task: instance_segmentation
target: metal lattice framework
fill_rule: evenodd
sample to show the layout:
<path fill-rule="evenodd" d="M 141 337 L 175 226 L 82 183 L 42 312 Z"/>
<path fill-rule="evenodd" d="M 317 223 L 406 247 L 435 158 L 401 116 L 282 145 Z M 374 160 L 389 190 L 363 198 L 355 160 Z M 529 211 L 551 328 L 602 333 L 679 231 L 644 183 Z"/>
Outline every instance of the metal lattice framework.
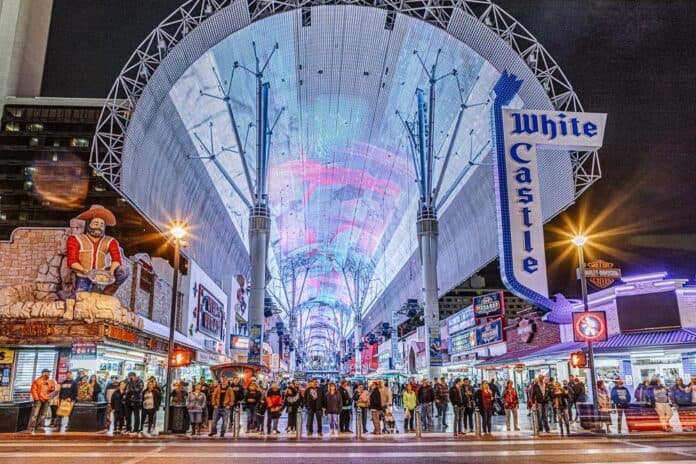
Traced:
<path fill-rule="evenodd" d="M 514 18 L 489 0 L 298 0 L 294 1 L 272 0 L 235 0 L 239 2 L 247 1 L 251 23 L 279 13 L 300 8 L 308 13 L 311 7 L 325 5 L 354 5 L 378 8 L 416 18 L 442 29 L 447 30 L 452 15 L 458 10 L 474 18 L 498 35 L 525 61 L 548 95 L 555 108 L 560 111 L 582 111 L 582 105 L 559 65 L 529 31 Z M 121 162 L 124 151 L 126 134 L 131 117 L 150 79 L 171 50 L 195 28 L 215 14 L 236 2 L 231 0 L 187 0 L 155 28 L 142 42 L 132 55 L 116 80 L 103 108 L 94 138 L 90 164 L 111 186 L 120 191 Z M 576 198 L 602 176 L 598 156 L 596 152 L 571 152 Z"/>

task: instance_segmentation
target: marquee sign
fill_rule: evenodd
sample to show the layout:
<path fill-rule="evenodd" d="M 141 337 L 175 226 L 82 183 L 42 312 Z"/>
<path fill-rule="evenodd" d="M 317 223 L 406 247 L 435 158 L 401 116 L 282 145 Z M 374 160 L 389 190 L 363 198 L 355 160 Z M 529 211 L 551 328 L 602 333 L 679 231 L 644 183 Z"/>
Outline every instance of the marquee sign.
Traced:
<path fill-rule="evenodd" d="M 197 313 L 198 327 L 198 331 L 222 341 L 224 335 L 224 306 L 208 289 L 199 283 Z"/>
<path fill-rule="evenodd" d="M 499 318 L 476 329 L 476 346 L 486 345 L 503 341 L 503 326 L 502 319 Z"/>
<path fill-rule="evenodd" d="M 607 329 L 606 316 L 604 311 L 587 311 L 583 312 L 573 312 L 573 323 L 574 341 L 579 342 L 596 342 L 607 341 L 608 337 Z"/>
<path fill-rule="evenodd" d="M 475 318 L 493 317 L 502 315 L 504 312 L 504 292 L 496 292 L 490 294 L 474 297 L 473 302 L 473 310 Z"/>
<path fill-rule="evenodd" d="M 451 335 L 476 325 L 473 307 L 470 306 L 461 310 L 448 318 L 447 319 L 447 333 Z"/>
<path fill-rule="evenodd" d="M 613 284 L 615 280 L 620 279 L 622 275 L 620 269 L 613 267 L 613 264 L 602 260 L 586 263 L 585 276 L 591 284 L 600 289 L 607 288 Z"/>
<path fill-rule="evenodd" d="M 540 307 L 551 310 L 555 304 L 548 298 L 548 290 L 539 177 L 537 166 L 537 147 L 571 150 L 595 150 L 602 146 L 606 118 L 606 114 L 566 112 L 505 108 L 513 99 L 523 82 L 514 75 L 504 71 L 493 90 L 492 118 L 494 166 L 499 238 L 499 251 L 502 279 L 510 291 Z"/>

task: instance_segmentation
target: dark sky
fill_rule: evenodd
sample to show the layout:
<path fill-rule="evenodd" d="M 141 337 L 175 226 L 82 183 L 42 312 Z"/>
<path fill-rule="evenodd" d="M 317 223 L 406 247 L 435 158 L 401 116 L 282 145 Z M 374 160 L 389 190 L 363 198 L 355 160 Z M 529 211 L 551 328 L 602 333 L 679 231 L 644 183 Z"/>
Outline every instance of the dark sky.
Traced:
<path fill-rule="evenodd" d="M 546 48 L 561 66 L 587 111 L 608 113 L 605 144 L 600 153 L 603 177 L 569 209 L 551 222 L 546 229 L 547 245 L 560 240 L 559 230 L 568 230 L 568 224 L 578 224 L 583 216 L 586 224 L 596 222 L 593 233 L 610 231 L 612 235 L 593 239 L 601 246 L 587 249 L 590 259 L 601 258 L 622 267 L 625 275 L 651 270 L 666 270 L 675 277 L 693 278 L 696 273 L 696 209 L 693 205 L 696 192 L 696 119 L 693 108 L 696 97 L 696 54 L 693 50 L 696 34 L 692 21 L 696 14 L 696 2 L 692 0 L 674 1 L 651 0 L 629 1 L 599 0 L 500 0 L 499 4 L 520 21 Z M 126 60 L 146 35 L 180 3 L 174 0 L 55 0 L 42 92 L 46 96 L 77 97 L 105 97 Z M 573 263 L 569 255 L 561 259 L 564 246 L 549 249 L 547 257 L 550 265 L 550 291 L 575 295 L 577 286 L 573 281 Z"/>

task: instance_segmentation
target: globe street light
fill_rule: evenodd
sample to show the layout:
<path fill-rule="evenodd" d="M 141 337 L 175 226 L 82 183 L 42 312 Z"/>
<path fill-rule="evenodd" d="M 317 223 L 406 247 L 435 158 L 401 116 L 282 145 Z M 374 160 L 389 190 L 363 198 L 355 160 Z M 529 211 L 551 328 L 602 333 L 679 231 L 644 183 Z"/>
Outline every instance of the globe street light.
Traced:
<path fill-rule="evenodd" d="M 174 260 L 173 273 L 172 292 L 170 312 L 168 348 L 168 355 L 164 401 L 165 401 L 164 428 L 165 432 L 170 431 L 170 404 L 173 368 L 172 365 L 174 358 L 174 342 L 177 311 L 178 281 L 180 253 L 180 248 L 187 233 L 186 225 L 181 222 L 174 222 L 169 229 L 169 234 L 173 240 L 174 244 Z"/>
<path fill-rule="evenodd" d="M 578 264 L 580 279 L 584 312 L 589 312 L 586 273 L 583 246 L 588 243 L 588 239 L 585 235 L 579 234 L 574 237 L 571 241 L 576 246 L 578 258 Z M 598 404 L 597 400 L 596 383 L 594 364 L 593 342 L 587 340 L 588 348 L 588 367 L 590 371 L 590 376 L 592 400 L 596 411 Z"/>

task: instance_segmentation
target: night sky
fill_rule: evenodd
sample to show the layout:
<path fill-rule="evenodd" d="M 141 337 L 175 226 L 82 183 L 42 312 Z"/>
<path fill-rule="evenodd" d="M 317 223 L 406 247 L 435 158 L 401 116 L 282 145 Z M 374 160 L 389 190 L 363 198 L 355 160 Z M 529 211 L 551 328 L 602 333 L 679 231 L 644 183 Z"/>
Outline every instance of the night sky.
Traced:
<path fill-rule="evenodd" d="M 596 223 L 592 230 L 594 246 L 587 249 L 588 259 L 601 258 L 623 268 L 624 275 L 665 270 L 675 277 L 695 279 L 696 271 L 696 149 L 696 120 L 693 107 L 696 100 L 696 57 L 695 1 L 536 0 L 532 1 L 506 0 L 497 2 L 524 25 L 541 42 L 560 65 L 579 96 L 586 111 L 608 113 L 605 144 L 600 153 L 603 177 L 570 208 L 546 226 L 551 293 L 561 292 L 576 297 L 578 290 L 573 278 L 575 264 L 565 245 L 552 245 L 566 240 L 559 231 L 569 230 L 569 224 Z M 172 0 L 55 0 L 42 91 L 45 96 L 68 97 L 105 97 L 129 56 L 147 34 L 180 3 Z"/>

